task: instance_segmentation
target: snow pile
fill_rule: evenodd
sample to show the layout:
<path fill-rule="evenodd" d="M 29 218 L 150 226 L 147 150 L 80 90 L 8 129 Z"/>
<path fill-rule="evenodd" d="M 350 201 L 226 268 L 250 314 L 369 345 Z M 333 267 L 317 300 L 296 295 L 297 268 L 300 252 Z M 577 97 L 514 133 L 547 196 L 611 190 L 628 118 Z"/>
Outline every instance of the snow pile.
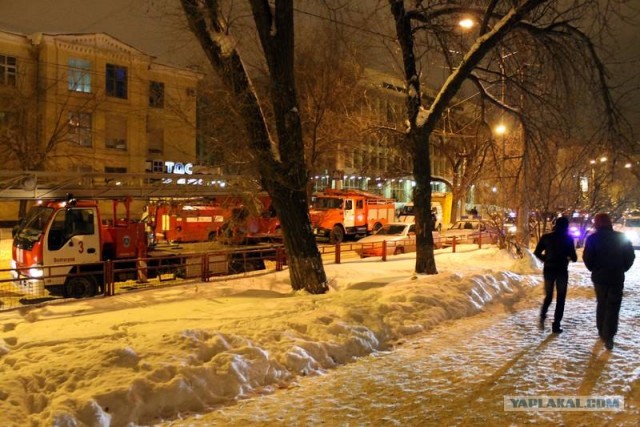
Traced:
<path fill-rule="evenodd" d="M 534 284 L 540 283 L 539 270 L 528 258 L 515 262 L 509 255 L 494 248 L 458 253 L 439 253 L 436 258 L 440 275 L 414 275 L 412 254 L 395 257 L 386 262 L 370 259 L 325 265 L 333 286 L 329 294 L 316 296 L 290 292 L 287 271 L 218 282 L 161 289 L 0 314 L 4 326 L 0 341 L 3 380 L 0 386 L 0 416 L 6 423 L 54 425 L 147 425 L 189 413 L 195 413 L 255 393 L 268 393 L 280 387 L 286 387 L 299 375 L 314 375 L 379 350 L 387 349 L 406 336 L 422 332 L 445 320 L 471 315 L 493 302 L 511 303 L 524 295 Z"/>

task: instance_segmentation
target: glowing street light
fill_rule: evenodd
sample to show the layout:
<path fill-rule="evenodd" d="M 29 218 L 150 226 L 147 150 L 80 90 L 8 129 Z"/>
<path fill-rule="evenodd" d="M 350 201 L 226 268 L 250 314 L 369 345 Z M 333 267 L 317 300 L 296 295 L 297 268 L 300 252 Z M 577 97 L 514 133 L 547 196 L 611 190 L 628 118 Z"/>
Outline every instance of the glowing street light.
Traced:
<path fill-rule="evenodd" d="M 460 27 L 466 30 L 470 29 L 474 27 L 475 23 L 471 18 L 465 18 L 461 20 L 460 20 L 458 24 Z"/>
<path fill-rule="evenodd" d="M 504 124 L 500 123 L 502 124 L 497 125 L 495 129 L 495 133 L 498 135 L 503 135 L 507 132 L 507 128 Z"/>

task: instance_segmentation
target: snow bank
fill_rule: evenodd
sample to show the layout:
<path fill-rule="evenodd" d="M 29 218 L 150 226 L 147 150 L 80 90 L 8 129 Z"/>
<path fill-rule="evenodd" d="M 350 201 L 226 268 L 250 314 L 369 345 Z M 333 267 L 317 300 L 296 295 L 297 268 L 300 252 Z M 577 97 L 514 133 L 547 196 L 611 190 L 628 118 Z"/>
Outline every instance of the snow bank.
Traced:
<path fill-rule="evenodd" d="M 424 331 L 445 320 L 473 315 L 492 302 L 514 302 L 539 280 L 539 267 L 528 258 L 517 261 L 494 248 L 461 253 L 439 253 L 436 258 L 440 275 L 414 275 L 412 254 L 394 257 L 385 263 L 372 259 L 348 261 L 340 265 L 329 264 L 325 267 L 333 285 L 330 293 L 317 296 L 290 292 L 287 272 L 248 277 L 239 280 L 162 289 L 0 314 L 5 328 L 0 339 L 3 379 L 0 389 L 0 417 L 6 425 L 40 424 L 45 425 L 148 425 L 188 413 L 197 413 L 255 393 L 268 393 L 280 387 L 287 387 L 300 375 L 316 375 L 376 351 L 388 349 L 404 337 Z"/>

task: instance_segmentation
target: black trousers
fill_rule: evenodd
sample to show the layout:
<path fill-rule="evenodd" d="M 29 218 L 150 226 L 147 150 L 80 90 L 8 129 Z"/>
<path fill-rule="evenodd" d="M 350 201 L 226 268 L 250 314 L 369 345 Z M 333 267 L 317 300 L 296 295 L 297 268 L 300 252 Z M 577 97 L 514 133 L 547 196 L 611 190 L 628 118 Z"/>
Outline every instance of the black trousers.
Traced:
<path fill-rule="evenodd" d="M 611 339 L 616 335 L 618 328 L 619 317 L 624 285 L 623 283 L 610 284 L 600 284 L 594 283 L 597 301 L 596 316 L 596 324 L 600 337 L 605 341 Z"/>
<path fill-rule="evenodd" d="M 555 327 L 559 327 L 563 317 L 564 309 L 566 298 L 568 283 L 568 270 L 562 270 L 558 271 L 550 270 L 543 271 L 545 291 L 545 296 L 540 314 L 542 320 L 546 319 L 547 312 L 553 298 L 554 287 L 556 290 L 556 302 L 553 325 Z"/>

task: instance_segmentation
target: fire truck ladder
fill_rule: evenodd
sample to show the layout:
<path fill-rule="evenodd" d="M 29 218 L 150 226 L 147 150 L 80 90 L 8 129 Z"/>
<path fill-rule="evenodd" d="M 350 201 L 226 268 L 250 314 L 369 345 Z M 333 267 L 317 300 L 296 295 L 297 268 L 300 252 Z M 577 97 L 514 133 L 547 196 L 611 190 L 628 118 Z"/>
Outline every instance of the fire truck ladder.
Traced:
<path fill-rule="evenodd" d="M 11 171 L 13 172 L 0 171 L 0 200 L 17 200 L 52 199 L 64 198 L 68 193 L 77 198 L 112 199 L 127 197 L 135 199 L 168 198 L 214 197 L 229 194 L 231 188 L 238 177 L 226 177 L 204 174 L 180 175 L 175 174 L 145 173 L 89 173 L 71 172 L 67 173 L 57 172 Z"/>

